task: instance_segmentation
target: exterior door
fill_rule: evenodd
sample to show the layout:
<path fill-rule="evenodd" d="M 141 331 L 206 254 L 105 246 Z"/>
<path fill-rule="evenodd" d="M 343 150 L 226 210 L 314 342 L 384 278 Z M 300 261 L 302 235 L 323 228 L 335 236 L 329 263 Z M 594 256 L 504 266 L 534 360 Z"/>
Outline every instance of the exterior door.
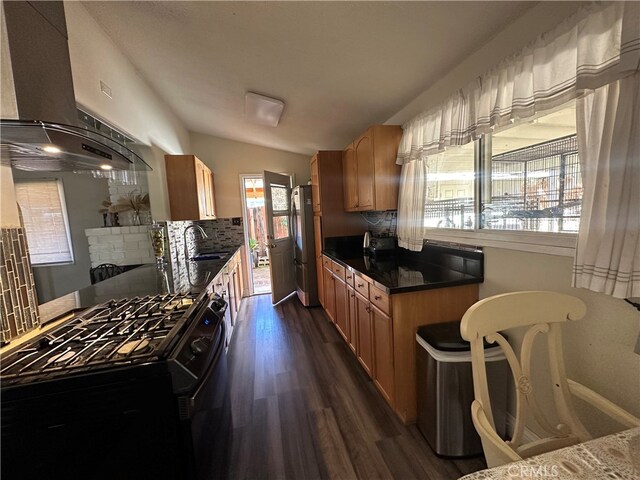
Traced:
<path fill-rule="evenodd" d="M 266 220 L 272 294 L 272 303 L 276 304 L 296 290 L 293 241 L 291 233 L 290 217 L 291 209 L 291 195 L 290 176 L 264 171 L 263 175 L 265 199 L 265 220 Z"/>

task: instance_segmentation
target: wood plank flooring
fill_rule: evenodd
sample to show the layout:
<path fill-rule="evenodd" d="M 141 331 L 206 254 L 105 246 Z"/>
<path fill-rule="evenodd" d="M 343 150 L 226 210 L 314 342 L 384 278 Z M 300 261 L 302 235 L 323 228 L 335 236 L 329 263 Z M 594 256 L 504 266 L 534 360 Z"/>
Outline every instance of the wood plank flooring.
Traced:
<path fill-rule="evenodd" d="M 229 351 L 233 432 L 232 450 L 228 475 L 228 479 L 425 479 L 430 480 L 453 479 L 485 467 L 483 459 L 446 460 L 436 457 L 415 425 L 405 427 L 387 405 L 321 308 L 304 308 L 294 295 L 276 306 L 271 305 L 269 294 L 244 298 Z"/>

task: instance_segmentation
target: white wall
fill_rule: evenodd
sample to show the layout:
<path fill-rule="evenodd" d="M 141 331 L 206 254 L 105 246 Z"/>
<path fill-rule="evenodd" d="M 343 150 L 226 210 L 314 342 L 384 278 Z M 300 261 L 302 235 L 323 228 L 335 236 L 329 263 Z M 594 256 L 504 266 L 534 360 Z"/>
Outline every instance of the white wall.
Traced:
<path fill-rule="evenodd" d="M 588 313 L 584 319 L 566 327 L 564 337 L 568 375 L 598 392 L 640 417 L 640 355 L 634 354 L 633 349 L 640 330 L 640 316 L 634 308 L 622 300 L 580 289 L 570 288 L 572 258 L 486 247 L 485 252 L 485 281 L 480 290 L 481 298 L 504 292 L 534 289 L 562 291 L 582 298 L 587 303 Z M 390 124 L 406 122 L 416 115 L 432 107 L 512 53 L 516 51 L 575 12 L 583 2 L 541 2 L 512 23 L 430 88 L 423 92 L 386 122 Z M 597 434 L 621 428 L 579 404 L 585 424 Z M 534 380 L 547 370 L 546 362 L 541 357 L 545 350 L 537 347 L 536 355 L 539 359 L 535 364 Z M 542 392 L 545 402 L 551 401 L 549 389 Z M 516 332 L 513 338 L 520 338 Z"/>
<path fill-rule="evenodd" d="M 80 2 L 65 2 L 65 11 L 69 36 L 69 47 L 76 100 L 91 113 L 111 124 L 148 146 L 142 153 L 145 160 L 154 170 L 149 174 L 151 207 L 155 218 L 162 221 L 168 218 L 168 205 L 164 171 L 164 154 L 190 153 L 190 143 L 189 134 L 178 118 L 120 51 Z M 100 91 L 100 80 L 111 88 L 113 98 L 108 97 Z"/>
<path fill-rule="evenodd" d="M 563 340 L 568 377 L 580 382 L 636 415 L 640 417 L 640 356 L 632 352 L 640 330 L 640 313 L 627 302 L 602 294 L 570 287 L 572 270 L 572 258 L 487 247 L 485 251 L 485 281 L 480 288 L 480 297 L 484 298 L 505 292 L 528 290 L 550 290 L 570 294 L 582 299 L 587 304 L 587 314 L 582 320 L 565 324 L 563 332 Z M 539 388 L 543 405 L 553 401 L 550 385 L 541 385 L 540 380 L 548 372 L 547 351 L 538 339 L 535 351 L 534 387 Z M 577 401 L 576 405 L 582 413 L 581 417 L 590 431 L 598 435 L 614 431 L 621 428 Z M 522 332 L 510 332 L 510 339 L 522 340 Z"/>
<path fill-rule="evenodd" d="M 583 4 L 589 2 L 541 2 L 512 22 L 485 44 L 479 47 L 477 51 L 461 62 L 451 71 L 432 86 L 423 92 L 389 119 L 386 124 L 402 124 L 417 115 L 439 103 L 458 89 L 470 83 L 475 78 L 488 70 L 504 58 L 517 51 L 543 33 L 552 29 L 564 19 L 571 15 Z"/>
<path fill-rule="evenodd" d="M 240 174 L 255 174 L 267 170 L 282 173 L 294 174 L 295 185 L 306 184 L 310 179 L 310 157 L 303 155 L 235 141 L 191 132 L 191 144 L 194 152 L 214 173 L 214 180 L 216 207 L 216 213 L 219 218 L 242 217 Z"/>

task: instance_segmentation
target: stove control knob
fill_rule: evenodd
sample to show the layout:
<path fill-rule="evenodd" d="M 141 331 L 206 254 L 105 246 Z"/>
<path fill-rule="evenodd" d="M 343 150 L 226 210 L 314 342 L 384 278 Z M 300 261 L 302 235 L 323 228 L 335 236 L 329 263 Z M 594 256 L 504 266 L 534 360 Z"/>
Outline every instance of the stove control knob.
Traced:
<path fill-rule="evenodd" d="M 208 344 L 201 338 L 199 338 L 195 340 L 190 344 L 190 349 L 193 355 L 197 356 L 203 353 L 207 350 Z"/>

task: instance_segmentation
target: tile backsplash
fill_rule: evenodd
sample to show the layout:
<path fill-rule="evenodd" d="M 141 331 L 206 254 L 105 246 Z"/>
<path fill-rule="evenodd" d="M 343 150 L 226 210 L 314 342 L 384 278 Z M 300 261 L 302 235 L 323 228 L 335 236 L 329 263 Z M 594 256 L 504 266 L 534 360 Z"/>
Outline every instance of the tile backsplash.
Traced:
<path fill-rule="evenodd" d="M 361 214 L 365 219 L 367 223 L 367 229 L 372 232 L 376 236 L 396 236 L 397 224 L 397 210 L 390 210 L 388 211 L 382 211 L 362 212 Z"/>
<path fill-rule="evenodd" d="M 3 343 L 30 330 L 39 324 L 39 319 L 35 286 L 28 253 L 28 248 L 24 228 L 0 228 L 0 290 L 1 326 L 0 337 Z"/>
<path fill-rule="evenodd" d="M 166 221 L 166 231 L 168 251 L 165 256 L 166 261 L 170 263 L 173 276 L 186 274 L 187 269 L 183 268 L 186 263 L 184 237 L 184 231 L 190 225 L 196 224 L 202 227 L 209 238 L 203 239 L 198 230 L 193 230 L 187 234 L 187 256 L 191 257 L 204 252 L 233 250 L 244 243 L 244 232 L 241 220 L 234 225 L 232 217 L 214 220 L 198 221 Z M 174 281 L 184 282 L 188 279 L 174 278 Z"/>

